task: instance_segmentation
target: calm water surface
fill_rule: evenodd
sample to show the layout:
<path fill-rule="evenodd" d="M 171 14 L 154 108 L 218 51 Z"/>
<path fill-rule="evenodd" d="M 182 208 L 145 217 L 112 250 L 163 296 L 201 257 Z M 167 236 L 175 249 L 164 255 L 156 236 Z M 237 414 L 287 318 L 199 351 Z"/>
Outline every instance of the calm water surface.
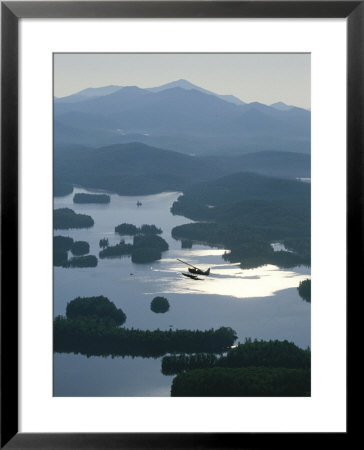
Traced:
<path fill-rule="evenodd" d="M 114 232 L 115 225 L 125 222 L 140 226 L 144 224 L 154 224 L 163 229 L 162 237 L 169 243 L 169 251 L 163 253 L 163 260 L 149 264 L 132 264 L 130 257 L 99 260 L 96 268 L 54 268 L 54 315 L 65 315 L 66 303 L 78 296 L 106 296 L 127 314 L 125 326 L 143 329 L 206 329 L 229 325 L 238 333 L 238 341 L 243 342 L 246 337 L 261 339 L 286 339 L 305 349 L 310 343 L 310 304 L 303 301 L 296 291 L 300 281 L 310 277 L 310 270 L 303 266 L 286 270 L 270 265 L 255 269 L 243 270 L 236 264 L 228 264 L 222 257 L 226 250 L 195 244 L 192 249 L 181 249 L 181 243 L 171 237 L 172 227 L 193 221 L 180 216 L 173 216 L 169 209 L 180 194 L 175 192 L 136 197 L 111 195 L 111 203 L 105 204 L 73 204 L 73 193 L 89 191 L 77 188 L 71 195 L 55 199 L 54 208 L 70 207 L 77 212 L 92 215 L 96 225 L 89 229 L 55 230 L 55 235 L 71 236 L 75 240 L 84 240 L 90 243 L 90 253 L 98 256 L 100 238 L 107 237 L 111 246 L 118 243 L 122 237 Z M 91 357 L 69 354 L 54 354 L 54 396 L 169 396 L 172 377 L 161 375 L 161 358 L 103 357 Z M 203 269 L 211 268 L 211 275 L 202 281 L 187 279 L 180 274 L 187 268 L 175 258 L 184 260 Z M 157 295 L 167 296 L 171 308 L 166 314 L 155 314 L 150 309 L 150 302 Z M 141 208 L 135 204 L 138 200 L 142 202 Z M 133 238 L 123 237 L 128 243 Z"/>

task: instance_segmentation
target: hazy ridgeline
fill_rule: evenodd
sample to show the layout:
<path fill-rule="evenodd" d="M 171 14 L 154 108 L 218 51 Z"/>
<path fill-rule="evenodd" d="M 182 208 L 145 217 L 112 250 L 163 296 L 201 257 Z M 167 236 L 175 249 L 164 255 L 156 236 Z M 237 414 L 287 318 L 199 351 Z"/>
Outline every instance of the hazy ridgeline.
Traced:
<path fill-rule="evenodd" d="M 165 149 L 175 150 L 183 153 L 200 155 L 213 153 L 236 154 L 268 150 L 310 153 L 310 111 L 295 107 L 282 107 L 278 104 L 269 106 L 256 102 L 248 104 L 232 96 L 221 96 L 193 85 L 183 79 L 155 89 L 142 89 L 135 86 L 118 87 L 113 91 L 102 90 L 89 92 L 93 97 L 77 94 L 64 98 L 56 99 L 54 105 L 54 138 L 56 147 L 65 144 L 76 144 L 88 147 L 99 147 L 112 144 L 122 143 L 139 142 Z"/>

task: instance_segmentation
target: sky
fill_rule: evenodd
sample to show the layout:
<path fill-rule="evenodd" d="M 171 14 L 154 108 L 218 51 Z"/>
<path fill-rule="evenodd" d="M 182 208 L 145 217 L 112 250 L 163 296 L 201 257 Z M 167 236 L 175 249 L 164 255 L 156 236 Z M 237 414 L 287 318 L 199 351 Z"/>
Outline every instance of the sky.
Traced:
<path fill-rule="evenodd" d="M 310 54 L 277 54 L 266 54 L 192 53 L 187 54 L 179 53 L 158 53 L 82 54 L 54 54 L 54 96 L 61 97 L 69 95 L 89 87 L 100 87 L 109 85 L 136 86 L 143 88 L 155 87 L 180 79 L 185 79 L 196 85 L 219 94 L 231 94 L 248 103 L 255 101 L 270 105 L 278 101 L 310 110 L 311 88 L 311 77 Z"/>

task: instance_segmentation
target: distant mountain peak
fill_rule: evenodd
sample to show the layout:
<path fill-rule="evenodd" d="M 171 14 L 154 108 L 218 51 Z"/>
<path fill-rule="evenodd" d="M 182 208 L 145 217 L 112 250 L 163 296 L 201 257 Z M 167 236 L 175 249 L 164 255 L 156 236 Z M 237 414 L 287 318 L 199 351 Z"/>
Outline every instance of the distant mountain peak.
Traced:
<path fill-rule="evenodd" d="M 270 105 L 272 107 L 278 110 L 284 111 L 289 110 L 293 108 L 294 108 L 294 106 L 285 104 L 284 102 L 280 101 L 275 103 L 274 103 Z"/>
<path fill-rule="evenodd" d="M 221 95 L 211 91 L 207 90 L 196 85 L 185 79 L 181 78 L 181 79 L 176 80 L 157 87 L 147 89 L 152 92 L 160 92 L 168 89 L 179 88 L 187 90 L 195 90 L 201 92 L 205 94 L 212 95 L 221 99 L 229 103 L 232 103 L 238 105 L 242 105 L 246 103 L 241 100 L 233 95 Z"/>

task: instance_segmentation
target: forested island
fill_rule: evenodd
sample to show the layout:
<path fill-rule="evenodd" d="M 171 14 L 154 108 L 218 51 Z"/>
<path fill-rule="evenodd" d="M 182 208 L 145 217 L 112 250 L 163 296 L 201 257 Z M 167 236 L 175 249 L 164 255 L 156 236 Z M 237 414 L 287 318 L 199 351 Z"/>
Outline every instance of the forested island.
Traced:
<path fill-rule="evenodd" d="M 89 228 L 94 225 L 94 221 L 91 216 L 83 214 L 78 214 L 70 208 L 62 208 L 54 210 L 53 215 L 53 225 L 54 229 L 60 229 L 83 228 Z"/>
<path fill-rule="evenodd" d="M 227 248 L 231 251 L 224 255 L 224 259 L 234 263 L 239 262 L 243 268 L 252 268 L 267 264 L 274 264 L 280 267 L 293 267 L 299 265 L 310 265 L 310 185 L 298 181 L 278 179 L 250 173 L 239 173 L 206 183 L 201 183 L 184 192 L 172 206 L 171 212 L 200 222 L 178 226 L 172 230 L 172 236 L 176 239 L 207 243 L 211 245 Z M 292 252 L 274 251 L 271 245 L 272 241 L 281 241 Z"/>
<path fill-rule="evenodd" d="M 159 296 L 156 296 L 152 301 L 150 306 L 152 311 L 156 313 L 164 313 L 168 311 L 170 307 L 170 305 L 167 298 Z"/>
<path fill-rule="evenodd" d="M 260 341 L 247 339 L 245 343 L 229 350 L 226 355 L 218 357 L 212 354 L 180 355 L 165 356 L 162 361 L 162 372 L 167 375 L 178 374 L 172 382 L 171 395 L 176 396 L 310 396 L 310 360 L 311 354 L 309 349 L 305 350 L 301 349 L 294 344 L 287 341 Z"/>
<path fill-rule="evenodd" d="M 144 224 L 140 227 L 136 227 L 135 225 L 126 223 L 123 223 L 115 227 L 115 232 L 121 235 L 129 236 L 133 236 L 139 234 L 145 234 L 149 235 L 162 234 L 162 229 L 153 224 L 152 225 L 146 224 Z"/>
<path fill-rule="evenodd" d="M 106 194 L 96 194 L 82 193 L 78 193 L 74 195 L 73 200 L 74 203 L 88 204 L 89 203 L 96 203 L 105 204 L 110 203 L 110 196 Z"/>
<path fill-rule="evenodd" d="M 81 268 L 85 268 L 96 267 L 98 263 L 98 258 L 94 255 L 87 255 L 83 256 L 75 256 L 71 258 L 66 262 L 62 265 L 62 267 Z"/>
<path fill-rule="evenodd" d="M 159 236 L 152 234 L 142 235 L 138 234 L 133 237 L 133 244 L 126 244 L 125 240 L 121 240 L 120 243 L 110 247 L 108 240 L 104 239 L 100 240 L 100 244 L 103 248 L 99 253 L 99 258 L 116 258 L 128 255 L 131 257 L 133 263 L 147 263 L 162 259 L 162 252 L 166 251 L 169 247 L 167 242 Z"/>

